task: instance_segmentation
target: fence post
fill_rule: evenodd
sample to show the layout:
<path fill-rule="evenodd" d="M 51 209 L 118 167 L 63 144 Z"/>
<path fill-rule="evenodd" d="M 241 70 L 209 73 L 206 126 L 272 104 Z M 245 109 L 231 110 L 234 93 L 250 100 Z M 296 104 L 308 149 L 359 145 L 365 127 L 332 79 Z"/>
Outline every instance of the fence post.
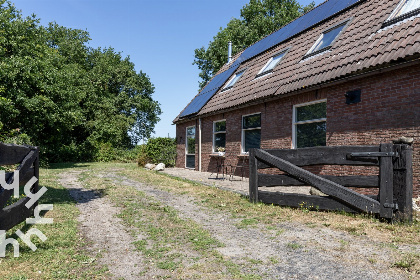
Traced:
<path fill-rule="evenodd" d="M 379 187 L 380 217 L 382 218 L 391 219 L 393 215 L 394 204 L 393 197 L 393 174 L 392 169 L 393 171 L 392 156 L 380 156 L 379 159 Z M 393 145 L 389 143 L 385 144 L 380 144 L 380 152 L 390 153 L 393 152 Z"/>
<path fill-rule="evenodd" d="M 255 153 L 256 149 L 251 149 L 249 153 L 249 191 L 250 201 L 254 203 L 258 203 L 258 167 L 257 160 L 255 156 Z"/>
<path fill-rule="evenodd" d="M 398 205 L 398 210 L 395 214 L 394 219 L 401 221 L 405 221 L 412 222 L 412 205 L 413 185 L 413 181 L 412 174 L 413 176 L 412 163 L 412 153 L 413 151 L 411 146 L 406 144 L 394 144 L 394 152 L 398 152 L 399 156 L 393 163 L 393 187 L 394 199 Z"/>

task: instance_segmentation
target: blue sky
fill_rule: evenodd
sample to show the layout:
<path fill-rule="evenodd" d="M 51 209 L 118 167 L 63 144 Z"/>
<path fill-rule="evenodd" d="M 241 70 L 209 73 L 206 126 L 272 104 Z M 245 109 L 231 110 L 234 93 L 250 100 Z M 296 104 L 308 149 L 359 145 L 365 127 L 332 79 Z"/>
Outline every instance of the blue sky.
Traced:
<path fill-rule="evenodd" d="M 241 9 L 249 0 L 79 0 L 11 0 L 24 16 L 34 14 L 41 19 L 41 24 L 46 25 L 54 20 L 58 24 L 66 27 L 85 30 L 89 32 L 91 39 L 89 46 L 106 48 L 111 47 L 125 56 L 129 56 L 131 61 L 135 64 L 136 71 L 142 71 L 146 73 L 155 87 L 154 99 L 160 103 L 163 112 L 160 123 L 156 124 L 154 137 L 175 137 L 175 127 L 171 122 L 198 92 L 199 71 L 196 65 L 192 65 L 194 58 L 194 49 L 207 45 L 217 33 L 221 27 L 225 27 L 228 22 L 234 17 L 239 18 Z M 306 5 L 312 1 L 302 0 L 298 3 Z M 316 5 L 320 4 L 323 0 L 315 0 Z"/>

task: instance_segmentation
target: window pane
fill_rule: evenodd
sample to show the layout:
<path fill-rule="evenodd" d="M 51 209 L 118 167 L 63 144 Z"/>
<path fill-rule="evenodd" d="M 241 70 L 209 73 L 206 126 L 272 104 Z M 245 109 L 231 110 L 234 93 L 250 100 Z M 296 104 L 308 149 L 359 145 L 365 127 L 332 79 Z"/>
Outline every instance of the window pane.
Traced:
<path fill-rule="evenodd" d="M 188 127 L 187 130 L 187 136 L 195 136 L 195 127 Z"/>
<path fill-rule="evenodd" d="M 215 150 L 216 152 L 219 147 L 225 148 L 226 144 L 226 134 L 224 133 L 218 133 L 220 134 L 215 134 L 215 144 L 214 142 L 215 148 Z"/>
<path fill-rule="evenodd" d="M 406 3 L 404 4 L 403 4 L 400 10 L 393 16 L 395 17 L 405 14 L 414 10 L 420 8 L 420 1 L 416 0 L 409 0 L 404 2 Z"/>
<path fill-rule="evenodd" d="M 237 73 L 234 77 L 225 87 L 226 88 L 232 87 L 239 79 L 244 72 L 244 71 Z"/>
<path fill-rule="evenodd" d="M 297 122 L 302 121 L 326 118 L 326 102 L 320 102 L 322 103 L 317 103 L 310 105 L 298 107 L 296 107 L 296 120 Z"/>
<path fill-rule="evenodd" d="M 214 132 L 226 131 L 226 121 L 219 121 L 221 122 L 216 122 L 215 125 L 214 129 L 216 130 Z"/>
<path fill-rule="evenodd" d="M 273 58 L 269 64 L 262 70 L 262 73 L 272 70 L 274 68 L 284 55 L 284 53 L 281 54 L 274 57 Z"/>
<path fill-rule="evenodd" d="M 195 168 L 195 155 L 187 155 L 186 158 L 186 167 L 191 168 Z"/>
<path fill-rule="evenodd" d="M 261 127 L 261 114 L 254 114 L 256 115 L 252 115 L 243 117 L 243 129 L 253 128 L 260 127 Z"/>
<path fill-rule="evenodd" d="M 187 140 L 187 154 L 195 154 L 195 137 L 188 137 Z"/>
<path fill-rule="evenodd" d="M 248 153 L 251 148 L 260 148 L 261 135 L 261 131 L 260 129 L 256 129 L 254 130 L 250 130 L 244 131 L 245 140 L 244 143 L 244 151 Z"/>
<path fill-rule="evenodd" d="M 316 122 L 318 123 L 301 124 L 296 126 L 296 135 L 297 139 L 296 140 L 297 148 L 309 147 L 322 146 L 326 146 L 326 122 Z"/>
<path fill-rule="evenodd" d="M 312 51 L 313 52 L 317 51 L 326 47 L 330 45 L 344 27 L 345 25 L 343 24 L 332 30 L 326 33 L 323 33 L 321 39 L 316 45 Z"/>

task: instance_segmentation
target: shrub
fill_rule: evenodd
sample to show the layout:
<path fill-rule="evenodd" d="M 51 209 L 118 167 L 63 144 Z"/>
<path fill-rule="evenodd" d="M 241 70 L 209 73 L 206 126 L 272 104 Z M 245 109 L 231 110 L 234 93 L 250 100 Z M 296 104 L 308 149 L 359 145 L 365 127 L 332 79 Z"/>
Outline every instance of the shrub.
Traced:
<path fill-rule="evenodd" d="M 176 140 L 173 138 L 167 138 L 160 137 L 154 138 L 149 139 L 145 147 L 145 152 L 146 156 L 150 159 L 152 163 L 163 163 L 167 166 L 171 167 L 175 165 L 176 155 Z"/>
<path fill-rule="evenodd" d="M 147 155 L 146 152 L 146 145 L 144 144 L 139 146 L 139 151 L 137 159 L 138 166 L 142 167 L 145 166 L 146 162 L 147 164 L 150 160 Z"/>

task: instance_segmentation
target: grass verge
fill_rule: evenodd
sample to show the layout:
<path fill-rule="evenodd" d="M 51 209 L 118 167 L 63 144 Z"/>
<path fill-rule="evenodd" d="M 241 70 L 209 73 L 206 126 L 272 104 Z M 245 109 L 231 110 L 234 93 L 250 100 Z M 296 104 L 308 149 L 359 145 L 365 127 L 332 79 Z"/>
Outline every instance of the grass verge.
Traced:
<path fill-rule="evenodd" d="M 77 217 L 79 212 L 73 199 L 69 196 L 68 191 L 61 186 L 58 182 L 57 174 L 63 170 L 57 169 L 40 169 L 40 187 L 45 186 L 48 190 L 40 199 L 40 204 L 53 204 L 53 210 L 47 212 L 44 217 L 47 218 L 53 218 L 53 224 L 26 225 L 24 222 L 7 231 L 6 238 L 14 238 L 19 241 L 20 247 L 20 256 L 16 258 L 13 255 L 12 245 L 7 245 L 6 258 L 0 258 L 0 279 L 104 279 L 108 278 L 107 268 L 96 263 L 96 257 L 89 256 L 83 247 L 89 246 L 78 233 L 77 228 Z M 30 239 L 37 247 L 36 251 L 32 251 L 29 247 L 20 240 L 15 233 L 19 229 L 25 234 L 30 228 L 37 228 L 48 238 L 43 243 L 38 237 L 34 236 Z M 41 215 L 45 213 L 41 211 Z"/>

